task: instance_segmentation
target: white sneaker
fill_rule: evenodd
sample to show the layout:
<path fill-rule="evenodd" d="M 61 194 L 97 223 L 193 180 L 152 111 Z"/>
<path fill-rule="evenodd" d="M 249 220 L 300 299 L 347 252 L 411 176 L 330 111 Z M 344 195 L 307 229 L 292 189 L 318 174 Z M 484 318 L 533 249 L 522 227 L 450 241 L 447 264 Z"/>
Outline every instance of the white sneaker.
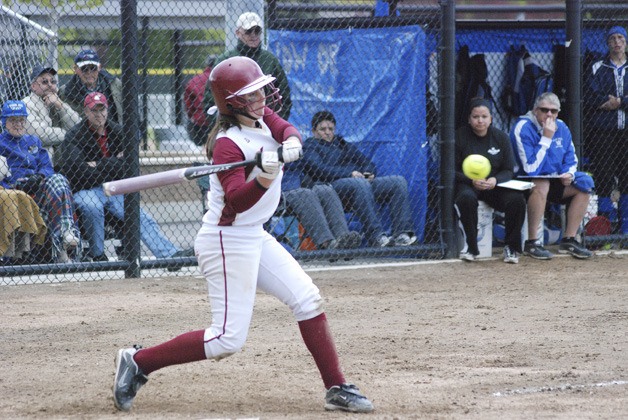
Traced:
<path fill-rule="evenodd" d="M 516 264 L 519 262 L 519 258 L 517 252 L 513 250 L 507 245 L 506 245 L 503 250 L 503 260 L 505 263 L 509 263 Z"/>
<path fill-rule="evenodd" d="M 395 238 L 394 242 L 395 246 L 408 246 L 416 242 L 417 241 L 417 237 L 413 234 L 411 235 L 407 233 L 402 233 Z"/>
<path fill-rule="evenodd" d="M 73 230 L 67 230 L 63 236 L 63 246 L 66 250 L 69 248 L 76 248 L 79 244 L 80 240 L 79 239 L 72 231 Z"/>
<path fill-rule="evenodd" d="M 377 245 L 380 247 L 385 247 L 389 245 L 391 241 L 391 240 L 387 235 L 383 234 L 378 238 L 377 243 Z"/>
<path fill-rule="evenodd" d="M 459 256 L 461 260 L 470 262 L 474 262 L 476 259 L 475 255 L 472 254 L 468 252 L 463 252 Z"/>

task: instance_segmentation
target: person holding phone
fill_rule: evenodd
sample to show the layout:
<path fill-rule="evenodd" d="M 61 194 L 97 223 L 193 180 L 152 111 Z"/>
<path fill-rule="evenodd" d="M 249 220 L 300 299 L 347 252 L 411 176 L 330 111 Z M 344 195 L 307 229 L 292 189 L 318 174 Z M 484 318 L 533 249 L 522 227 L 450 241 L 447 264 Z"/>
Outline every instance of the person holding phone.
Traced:
<path fill-rule="evenodd" d="M 346 209 L 354 213 L 362 224 L 365 236 L 369 245 L 374 247 L 397 246 L 409 246 L 417 241 L 412 220 L 408 196 L 407 180 L 400 176 L 376 176 L 377 170 L 375 165 L 354 146 L 335 133 L 337 121 L 331 112 L 323 110 L 315 113 L 312 119 L 312 130 L 313 136 L 305 141 L 302 165 L 304 173 L 303 185 L 331 184 L 338 194 Z M 377 204 L 387 204 L 390 210 L 392 231 L 390 236 L 384 231 L 380 216 L 377 211 Z"/>

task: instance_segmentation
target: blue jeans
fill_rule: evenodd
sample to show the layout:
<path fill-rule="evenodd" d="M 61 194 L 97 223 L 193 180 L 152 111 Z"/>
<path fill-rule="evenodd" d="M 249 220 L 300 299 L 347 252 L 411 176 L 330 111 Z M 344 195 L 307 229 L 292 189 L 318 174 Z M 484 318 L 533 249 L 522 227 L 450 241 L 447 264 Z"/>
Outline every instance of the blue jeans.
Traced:
<path fill-rule="evenodd" d="M 290 190 L 284 192 L 284 198 L 288 207 L 293 211 L 306 231 L 311 237 L 317 247 L 326 242 L 338 238 L 349 233 L 349 231 L 342 204 L 335 190 L 328 184 L 314 185 L 311 189 L 301 188 Z"/>
<path fill-rule="evenodd" d="M 81 221 L 85 235 L 84 239 L 90 243 L 90 252 L 93 258 L 104 254 L 105 227 L 105 208 L 109 211 L 111 215 L 122 221 L 124 217 L 124 205 L 123 196 L 106 196 L 101 187 L 78 191 L 74 195 L 75 204 L 81 213 Z M 164 236 L 155 220 L 147 214 L 140 207 L 140 238 L 156 258 L 164 258 L 172 256 L 178 249 Z"/>
<path fill-rule="evenodd" d="M 405 233 L 414 233 L 414 228 L 412 220 L 408 196 L 407 182 L 402 176 L 382 176 L 369 180 L 362 178 L 344 178 L 336 180 L 332 184 L 347 209 L 353 212 L 363 225 L 365 235 L 370 245 L 376 245 L 379 237 L 384 234 L 381 219 L 377 212 L 376 204 L 388 204 L 391 218 L 393 236 Z"/>

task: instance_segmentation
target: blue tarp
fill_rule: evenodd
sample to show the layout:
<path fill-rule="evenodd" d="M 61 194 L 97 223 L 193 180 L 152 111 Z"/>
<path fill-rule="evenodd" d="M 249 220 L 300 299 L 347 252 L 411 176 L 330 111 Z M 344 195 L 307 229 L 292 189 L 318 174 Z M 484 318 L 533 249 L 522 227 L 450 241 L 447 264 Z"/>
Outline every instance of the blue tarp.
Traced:
<path fill-rule="evenodd" d="M 425 109 L 426 66 L 425 35 L 419 25 L 393 28 L 353 29 L 326 31 L 269 31 L 269 48 L 279 59 L 289 79 L 293 104 L 290 120 L 300 131 L 305 139 L 311 135 L 311 117 L 315 112 L 325 109 L 331 111 L 337 119 L 337 134 L 344 136 L 347 141 L 355 143 L 378 167 L 378 175 L 398 174 L 404 176 L 408 182 L 417 235 L 422 239 L 427 202 L 427 149 Z"/>

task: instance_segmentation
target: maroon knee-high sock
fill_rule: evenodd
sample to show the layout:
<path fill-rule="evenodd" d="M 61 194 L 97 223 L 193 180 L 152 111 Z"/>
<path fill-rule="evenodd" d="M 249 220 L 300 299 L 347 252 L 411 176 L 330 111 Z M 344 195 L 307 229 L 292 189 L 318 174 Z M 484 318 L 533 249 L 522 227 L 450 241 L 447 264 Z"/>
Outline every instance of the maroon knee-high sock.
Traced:
<path fill-rule="evenodd" d="M 312 355 L 319 370 L 324 383 L 325 388 L 328 389 L 332 386 L 341 384 L 346 381 L 342 372 L 334 341 L 324 312 L 322 314 L 311 319 L 298 322 L 301 334 L 306 346 Z"/>
<path fill-rule="evenodd" d="M 204 347 L 204 330 L 199 330 L 182 334 L 169 341 L 156 346 L 140 350 L 134 356 L 134 360 L 143 373 L 147 375 L 154 371 L 170 365 L 182 364 L 206 359 Z"/>

